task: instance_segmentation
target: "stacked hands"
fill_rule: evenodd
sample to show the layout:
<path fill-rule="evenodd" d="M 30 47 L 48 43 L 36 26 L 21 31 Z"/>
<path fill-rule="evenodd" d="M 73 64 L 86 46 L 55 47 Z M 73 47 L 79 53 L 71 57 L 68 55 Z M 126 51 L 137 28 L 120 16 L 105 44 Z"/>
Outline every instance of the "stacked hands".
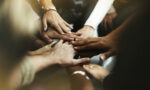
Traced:
<path fill-rule="evenodd" d="M 100 60 L 104 60 L 110 56 L 114 54 L 115 50 L 115 45 L 111 42 L 114 41 L 109 35 L 105 37 L 92 38 L 94 33 L 94 28 L 93 28 L 90 26 L 86 25 L 75 33 L 73 33 L 69 30 L 73 29 L 73 27 L 69 25 L 66 21 L 61 18 L 61 16 L 56 12 L 58 11 L 50 10 L 43 15 L 43 21 L 42 19 L 43 27 L 43 28 L 40 33 L 42 38 L 48 45 L 36 51 L 30 52 L 30 55 L 41 55 L 47 63 L 60 64 L 58 65 L 65 66 L 76 65 L 90 62 L 90 58 L 86 58 L 74 59 L 74 57 L 78 51 L 79 56 L 88 57 L 93 56 L 100 53 L 104 53 L 100 56 Z M 90 64 L 88 65 L 84 65 L 83 68 L 88 72 L 93 75 L 96 79 L 100 80 L 104 74 L 107 74 L 108 72 L 108 71 L 97 65 Z M 57 42 L 53 42 L 52 39 L 59 39 L 61 40 Z M 93 73 L 98 72 L 95 74 Z M 92 67 L 94 68 L 89 68 Z"/>

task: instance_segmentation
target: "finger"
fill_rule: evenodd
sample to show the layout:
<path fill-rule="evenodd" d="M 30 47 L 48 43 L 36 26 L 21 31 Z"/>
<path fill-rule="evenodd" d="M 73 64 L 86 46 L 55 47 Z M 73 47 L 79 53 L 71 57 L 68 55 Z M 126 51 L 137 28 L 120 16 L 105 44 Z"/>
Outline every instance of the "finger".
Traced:
<path fill-rule="evenodd" d="M 53 25 L 57 31 L 61 34 L 65 34 L 64 33 L 59 25 Z"/>
<path fill-rule="evenodd" d="M 80 33 L 76 32 L 78 33 L 73 33 L 73 35 L 81 36 L 81 33 Z"/>
<path fill-rule="evenodd" d="M 74 47 L 75 50 L 79 51 L 83 50 L 87 50 L 87 46 L 85 45 L 86 46 L 82 46 Z"/>
<path fill-rule="evenodd" d="M 47 36 L 49 35 L 45 35 L 42 37 L 47 43 L 51 43 L 53 41 Z"/>
<path fill-rule="evenodd" d="M 65 21 L 64 20 L 65 25 L 71 29 L 73 29 L 73 27 Z"/>
<path fill-rule="evenodd" d="M 74 38 L 62 35 L 58 38 L 69 41 L 73 41 L 74 39 Z"/>
<path fill-rule="evenodd" d="M 63 30 L 63 31 L 67 33 L 71 33 L 70 29 L 63 24 L 60 24 L 60 26 Z"/>
<path fill-rule="evenodd" d="M 98 48 L 94 46 L 97 46 L 93 43 L 94 44 L 86 44 L 82 46 L 80 46 L 74 47 L 74 49 L 79 51 L 86 50 L 92 50 Z"/>
<path fill-rule="evenodd" d="M 106 52 L 102 54 L 101 53 L 100 60 L 103 61 L 107 59 L 111 56 L 113 55 L 113 51 L 109 51 L 107 52 Z"/>
<path fill-rule="evenodd" d="M 87 44 L 86 41 L 86 39 L 80 39 L 76 41 L 74 41 L 70 42 L 74 45 L 78 46 L 79 45 L 83 45 Z"/>
<path fill-rule="evenodd" d="M 93 66 L 93 64 L 86 64 L 88 65 L 83 65 L 83 67 L 85 70 L 86 71 L 91 74 L 92 74 Z"/>
<path fill-rule="evenodd" d="M 74 59 L 73 61 L 73 65 L 76 65 L 86 63 L 90 63 L 90 58 L 83 58 L 79 59 Z"/>
<path fill-rule="evenodd" d="M 47 29 L 47 22 L 46 18 L 43 18 L 43 22 L 42 20 L 43 23 L 44 31 L 48 30 Z"/>
<path fill-rule="evenodd" d="M 33 55 L 36 55 L 34 54 L 38 55 L 43 53 L 44 52 L 50 51 L 49 50 L 53 47 L 51 46 L 57 42 L 54 42 L 41 48 L 37 50 L 32 52 Z"/>
<path fill-rule="evenodd" d="M 107 20 L 104 20 L 104 25 L 103 25 L 105 30 L 107 30 Z"/>
<path fill-rule="evenodd" d="M 113 26 L 112 19 L 111 17 L 109 21 L 108 20 L 108 24 L 110 28 L 111 30 Z"/>
<path fill-rule="evenodd" d="M 53 41 L 51 44 L 44 46 L 47 47 L 53 48 L 52 47 L 53 45 L 57 43 L 57 41 Z"/>

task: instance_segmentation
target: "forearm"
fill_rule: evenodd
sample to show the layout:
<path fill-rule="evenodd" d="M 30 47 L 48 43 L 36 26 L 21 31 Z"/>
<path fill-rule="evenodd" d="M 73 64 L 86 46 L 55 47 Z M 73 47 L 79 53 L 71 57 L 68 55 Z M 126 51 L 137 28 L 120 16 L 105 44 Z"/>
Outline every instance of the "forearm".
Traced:
<path fill-rule="evenodd" d="M 41 70 L 42 70 L 48 67 L 49 66 L 53 65 L 54 63 L 55 62 L 51 60 L 50 62 L 50 59 L 46 59 L 45 57 L 39 56 L 26 56 L 22 62 L 18 65 L 14 69 L 10 75 L 9 79 L 8 77 L 8 81 L 9 83 L 8 84 L 10 89 L 8 90 L 12 90 L 20 87 L 31 83 L 34 79 L 35 74 Z"/>
<path fill-rule="evenodd" d="M 85 25 L 89 25 L 96 29 L 96 28 L 101 22 L 107 13 L 113 3 L 114 0 L 98 0 L 98 1 L 94 9 L 86 22 Z"/>
<path fill-rule="evenodd" d="M 114 30 L 109 34 L 106 36 L 107 38 L 107 36 L 110 37 L 110 35 L 113 39 L 114 37 L 114 40 L 118 40 L 122 35 L 122 34 L 124 31 L 125 29 L 126 31 L 126 28 L 129 23 L 133 17 L 135 15 L 132 15 L 126 19 L 119 27 Z"/>
<path fill-rule="evenodd" d="M 53 58 L 47 58 L 43 56 L 38 55 L 40 56 L 35 55 L 37 56 L 29 56 L 27 57 L 31 62 L 35 71 L 35 73 L 36 73 L 50 66 L 55 64 L 54 60 L 51 59 Z"/>
<path fill-rule="evenodd" d="M 56 9 L 53 3 L 52 4 L 52 0 L 41 0 L 41 2 L 43 6 L 44 10 L 45 9 L 49 8 Z"/>

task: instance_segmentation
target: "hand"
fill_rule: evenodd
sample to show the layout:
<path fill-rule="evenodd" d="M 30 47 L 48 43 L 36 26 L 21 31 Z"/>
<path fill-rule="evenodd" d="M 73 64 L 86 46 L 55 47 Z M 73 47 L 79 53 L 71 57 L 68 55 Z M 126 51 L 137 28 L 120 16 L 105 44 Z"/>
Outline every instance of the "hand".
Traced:
<path fill-rule="evenodd" d="M 82 34 L 78 33 L 72 33 L 60 34 L 55 30 L 49 27 L 47 31 L 46 32 L 42 32 L 40 33 L 42 38 L 45 42 L 50 43 L 52 42 L 52 39 L 60 39 L 70 41 L 75 40 L 73 39 L 77 38 Z"/>
<path fill-rule="evenodd" d="M 109 36 L 104 37 L 94 38 L 80 39 L 73 42 L 71 43 L 74 45 L 74 49 L 78 51 L 91 50 L 96 51 L 94 52 L 98 53 L 96 52 L 103 53 L 100 57 L 100 61 L 101 59 L 102 61 L 106 59 L 112 55 L 116 53 L 117 50 L 116 49 L 117 47 L 116 42 L 112 37 L 108 35 Z"/>
<path fill-rule="evenodd" d="M 77 31 L 77 33 L 81 33 L 81 38 L 84 38 L 93 37 L 94 32 L 94 28 L 90 26 L 86 25 L 84 27 Z"/>
<path fill-rule="evenodd" d="M 94 64 L 90 64 L 86 65 L 83 65 L 83 68 L 96 79 L 100 81 L 102 81 L 103 80 L 105 76 L 109 74 L 109 71 L 98 65 Z"/>
<path fill-rule="evenodd" d="M 44 29 L 45 32 L 48 28 L 48 24 L 49 24 L 57 30 L 60 34 L 69 33 L 70 33 L 70 29 L 73 29 L 73 27 L 67 23 L 67 22 L 62 19 L 61 16 L 56 12 L 58 11 L 51 10 L 47 11 L 46 13 L 44 13 L 42 21 Z"/>
<path fill-rule="evenodd" d="M 67 42 L 65 43 L 64 44 L 62 40 L 60 40 L 55 46 L 52 50 L 53 51 L 51 55 L 54 59 L 53 59 L 56 63 L 57 64 L 64 66 L 77 65 L 77 64 L 86 63 L 90 62 L 90 59 L 88 58 L 74 59 L 75 54 L 75 50 L 74 50 L 72 45 Z"/>
<path fill-rule="evenodd" d="M 33 51 L 29 51 L 28 53 L 30 56 L 39 55 L 44 55 L 46 53 L 50 53 L 53 45 L 54 45 L 55 42 L 52 43 L 41 48 L 37 50 Z"/>
<path fill-rule="evenodd" d="M 107 29 L 107 25 L 111 30 L 113 27 L 113 21 L 114 19 L 117 15 L 117 13 L 109 13 L 111 14 L 107 14 L 101 24 L 104 28 L 106 31 Z"/>
<path fill-rule="evenodd" d="M 44 48 L 41 48 L 35 51 L 31 51 L 30 50 L 29 55 L 33 57 L 39 57 L 37 58 L 42 60 L 42 63 L 44 63 L 42 67 L 46 67 L 54 64 L 58 64 L 62 66 L 68 66 L 75 65 L 83 63 L 87 63 L 90 62 L 90 59 L 88 58 L 74 59 L 75 53 L 75 49 L 74 51 L 73 46 L 68 43 L 69 42 L 63 43 L 63 40 L 60 40 L 58 43 L 54 42 L 53 43 L 43 47 Z"/>

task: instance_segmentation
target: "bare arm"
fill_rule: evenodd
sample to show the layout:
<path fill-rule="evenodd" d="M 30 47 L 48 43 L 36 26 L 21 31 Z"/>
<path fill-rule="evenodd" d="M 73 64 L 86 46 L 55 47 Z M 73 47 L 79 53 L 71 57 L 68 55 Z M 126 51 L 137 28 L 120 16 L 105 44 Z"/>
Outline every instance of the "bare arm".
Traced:
<path fill-rule="evenodd" d="M 56 9 L 53 3 L 52 4 L 52 0 L 41 0 L 41 2 L 45 11 L 46 11 L 43 16 L 42 22 L 43 24 L 44 31 L 47 31 L 48 27 L 48 23 L 49 24 L 57 30 L 60 34 L 69 33 L 70 33 L 70 30 L 74 28 L 70 25 L 64 20 L 63 19 L 58 13 L 56 10 Z"/>
<path fill-rule="evenodd" d="M 32 52 L 26 57 L 25 58 L 19 65 L 14 68 L 8 79 L 8 87 L 11 88 L 6 90 L 12 90 L 18 88 L 19 86 L 23 86 L 27 84 L 29 84 L 33 81 L 34 77 L 35 74 L 40 71 L 52 65 L 57 64 L 64 66 L 73 65 L 81 64 L 82 63 L 86 63 L 90 61 L 89 58 L 74 59 L 73 57 L 75 56 L 75 52 L 72 46 L 68 43 L 63 43 L 63 41 L 61 40 L 52 48 L 50 47 L 54 44 L 48 45 L 46 46 L 34 52 L 34 53 Z"/>

